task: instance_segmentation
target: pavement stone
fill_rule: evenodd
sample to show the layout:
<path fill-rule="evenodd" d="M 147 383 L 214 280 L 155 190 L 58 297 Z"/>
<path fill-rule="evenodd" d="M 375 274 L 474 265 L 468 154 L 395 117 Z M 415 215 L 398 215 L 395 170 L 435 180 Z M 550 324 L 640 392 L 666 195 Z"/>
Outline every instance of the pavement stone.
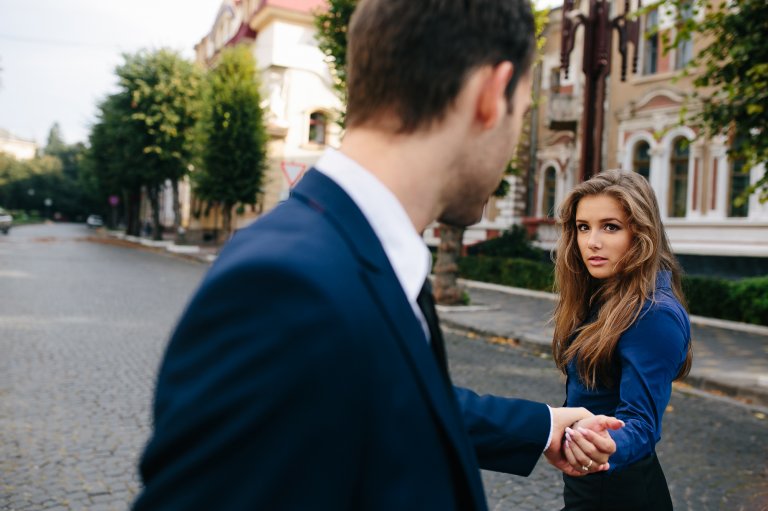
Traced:
<path fill-rule="evenodd" d="M 172 325 L 206 267 L 202 264 L 192 264 L 147 253 L 158 249 L 127 250 L 101 243 L 80 243 L 86 236 L 73 230 L 72 239 L 60 239 L 59 226 L 52 226 L 49 234 L 46 228 L 16 229 L 10 238 L 0 238 L 0 391 L 0 509 L 13 511 L 126 509 L 139 490 L 136 462 L 150 431 L 150 408 L 156 370 Z M 747 511 L 768 509 L 768 420 L 752 408 L 726 401 L 675 392 L 664 420 L 664 432 L 659 451 L 677 510 L 706 511 L 720 509 Z M 544 401 L 557 407 L 564 398 L 563 382 L 548 356 L 546 344 L 534 344 L 537 335 L 546 341 L 539 301 L 520 298 L 511 309 L 484 316 L 497 335 L 520 332 L 526 349 L 513 348 L 505 339 L 481 338 L 468 332 L 474 328 L 462 319 L 458 333 L 445 328 L 452 375 L 457 383 L 487 392 Z M 541 461 L 528 479 L 484 471 L 483 477 L 491 511 L 560 509 L 562 484 L 558 472 Z M 495 297 L 469 292 L 482 310 L 464 316 L 480 318 L 493 311 Z M 738 344 L 724 352 L 741 349 Z"/>

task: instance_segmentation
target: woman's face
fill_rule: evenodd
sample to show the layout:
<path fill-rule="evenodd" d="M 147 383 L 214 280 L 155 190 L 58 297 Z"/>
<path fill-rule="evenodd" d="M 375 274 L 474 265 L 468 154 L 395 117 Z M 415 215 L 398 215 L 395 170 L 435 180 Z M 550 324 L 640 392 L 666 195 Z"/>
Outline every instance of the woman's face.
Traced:
<path fill-rule="evenodd" d="M 576 211 L 576 221 L 577 241 L 582 259 L 590 274 L 597 279 L 606 279 L 616 274 L 620 262 L 631 247 L 632 235 L 626 215 L 620 203 L 612 197 L 607 195 L 584 196 L 579 202 Z"/>

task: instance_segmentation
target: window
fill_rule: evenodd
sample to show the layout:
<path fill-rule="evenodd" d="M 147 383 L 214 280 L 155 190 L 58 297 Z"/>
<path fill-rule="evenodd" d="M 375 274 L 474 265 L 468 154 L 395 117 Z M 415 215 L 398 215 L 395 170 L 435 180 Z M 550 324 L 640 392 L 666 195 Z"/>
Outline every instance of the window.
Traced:
<path fill-rule="evenodd" d="M 672 144 L 672 153 L 670 161 L 670 192 L 669 217 L 685 217 L 687 206 L 687 195 L 689 156 L 689 141 L 683 137 L 677 137 Z"/>
<path fill-rule="evenodd" d="M 633 157 L 633 170 L 641 175 L 647 180 L 649 179 L 650 169 L 650 147 L 648 143 L 644 141 L 640 141 L 635 146 Z"/>
<path fill-rule="evenodd" d="M 560 81 L 561 71 L 560 67 L 553 67 L 550 72 L 550 91 L 555 94 L 560 92 Z"/>
<path fill-rule="evenodd" d="M 309 135 L 308 139 L 310 143 L 322 145 L 326 145 L 327 120 L 327 116 L 322 112 L 317 111 L 312 113 L 311 112 L 309 124 Z"/>
<path fill-rule="evenodd" d="M 557 173 L 554 167 L 550 166 L 544 171 L 543 188 L 543 198 L 542 203 L 543 207 L 543 211 L 547 217 L 554 217 L 555 211 L 556 187 L 556 181 Z"/>
<path fill-rule="evenodd" d="M 658 10 L 653 10 L 647 14 L 646 19 L 644 47 L 643 62 L 643 74 L 647 75 L 656 74 L 658 67 L 659 39 L 658 28 Z"/>
<path fill-rule="evenodd" d="M 747 217 L 749 213 L 749 203 L 746 199 L 743 204 L 737 206 L 734 203 L 737 198 L 739 198 L 750 185 L 750 174 L 748 169 L 744 169 L 744 162 L 743 158 L 737 158 L 732 162 L 730 172 L 728 215 L 730 217 Z"/>
<path fill-rule="evenodd" d="M 691 39 L 679 41 L 676 49 L 675 56 L 675 69 L 679 70 L 684 68 L 691 60 L 693 55 L 693 43 Z M 691 0 L 683 4 L 681 8 L 681 23 L 685 23 L 693 17 L 693 6 Z"/>

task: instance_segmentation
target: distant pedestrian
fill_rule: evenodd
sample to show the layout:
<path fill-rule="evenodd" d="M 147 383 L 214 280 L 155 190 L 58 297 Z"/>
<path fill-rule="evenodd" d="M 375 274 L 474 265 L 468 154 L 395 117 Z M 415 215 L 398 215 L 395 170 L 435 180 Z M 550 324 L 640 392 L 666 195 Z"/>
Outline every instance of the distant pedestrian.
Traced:
<path fill-rule="evenodd" d="M 611 470 L 576 478 L 564 474 L 564 510 L 672 510 L 671 498 L 664 475 L 655 453 L 655 447 L 661 436 L 662 418 L 670 398 L 672 381 L 688 374 L 692 360 L 689 322 L 681 289 L 681 272 L 664 231 L 655 195 L 645 178 L 631 171 L 612 170 L 601 173 L 573 189 L 560 208 L 561 237 L 557 245 L 556 280 L 560 296 L 554 316 L 553 352 L 556 365 L 567 375 L 567 406 L 582 406 L 596 414 L 613 415 L 627 424 L 623 429 L 609 432 L 617 444 L 617 451 L 609 458 Z M 577 428 L 568 432 L 565 449 L 566 456 L 588 472 L 591 464 L 587 455 L 572 441 L 582 437 Z"/>

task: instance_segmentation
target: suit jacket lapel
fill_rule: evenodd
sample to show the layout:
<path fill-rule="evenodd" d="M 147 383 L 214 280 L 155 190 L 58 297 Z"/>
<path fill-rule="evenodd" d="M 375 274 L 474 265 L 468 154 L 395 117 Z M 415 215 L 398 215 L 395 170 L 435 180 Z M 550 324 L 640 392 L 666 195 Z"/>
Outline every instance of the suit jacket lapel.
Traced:
<path fill-rule="evenodd" d="M 485 502 L 477 461 L 473 449 L 469 443 L 452 389 L 448 388 L 424 336 L 423 331 L 411 308 L 379 240 L 362 213 L 347 194 L 329 178 L 312 168 L 302 179 L 291 194 L 326 216 L 337 228 L 362 263 L 365 270 L 363 276 L 372 295 L 390 324 L 400 345 L 448 437 L 452 442 L 461 461 L 476 502 Z"/>

